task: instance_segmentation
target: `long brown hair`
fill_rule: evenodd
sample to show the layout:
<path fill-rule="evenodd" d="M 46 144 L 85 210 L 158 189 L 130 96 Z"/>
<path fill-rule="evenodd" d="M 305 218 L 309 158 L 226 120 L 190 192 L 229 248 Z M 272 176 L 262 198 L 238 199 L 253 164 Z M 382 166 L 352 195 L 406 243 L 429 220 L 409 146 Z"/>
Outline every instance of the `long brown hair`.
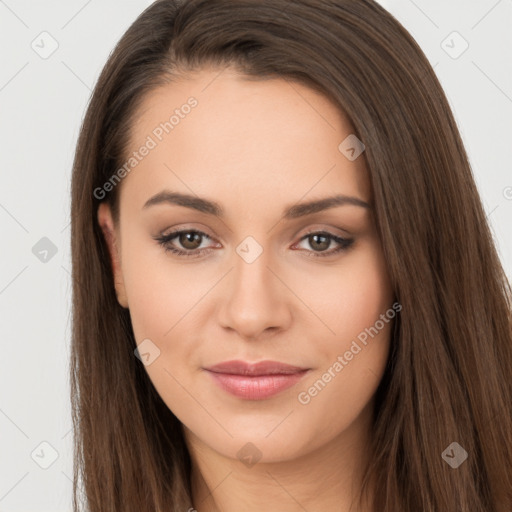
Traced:
<path fill-rule="evenodd" d="M 363 142 L 373 192 L 377 227 L 396 297 L 402 307 L 395 329 L 387 368 L 377 392 L 370 460 L 361 494 L 371 486 L 375 510 L 386 512 L 509 512 L 512 508 L 512 292 L 498 257 L 463 144 L 444 92 L 421 48 L 395 18 L 372 0 L 158 0 L 143 12 L 122 37 L 102 71 L 89 104 L 78 141 L 72 176 L 72 320 L 71 398 L 75 436 L 74 511 L 79 510 L 81 480 L 86 511 L 96 512 L 159 510 L 185 511 L 193 507 L 189 477 L 191 465 L 179 422 L 157 394 L 142 364 L 134 355 L 135 343 L 128 311 L 117 303 L 109 254 L 95 214 L 101 200 L 109 201 L 118 221 L 119 186 L 100 200 L 94 192 L 112 177 L 126 159 L 127 144 L 138 105 L 148 91 L 182 73 L 206 66 L 233 67 L 252 79 L 281 78 L 301 83 L 321 92 L 350 117 L 356 136 Z M 467 451 L 468 459 L 455 470 L 441 456 L 454 441 Z"/>

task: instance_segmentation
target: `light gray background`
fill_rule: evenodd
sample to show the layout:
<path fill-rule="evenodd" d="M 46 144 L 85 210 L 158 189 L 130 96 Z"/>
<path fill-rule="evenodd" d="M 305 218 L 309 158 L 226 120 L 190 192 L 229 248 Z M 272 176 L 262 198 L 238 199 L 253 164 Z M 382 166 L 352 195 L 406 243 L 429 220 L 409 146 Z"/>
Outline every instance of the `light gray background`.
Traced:
<path fill-rule="evenodd" d="M 70 172 L 78 131 L 92 87 L 116 42 L 150 1 L 138 0 L 82 0 L 35 2 L 24 0 L 0 0 L 0 36 L 2 63 L 0 67 L 0 127 L 1 153 L 0 222 L 2 243 L 0 273 L 1 346 L 0 371 L 0 512 L 71 511 L 72 437 L 70 416 L 68 368 L 70 323 L 70 290 L 69 212 Z M 512 277 L 512 147 L 512 58 L 512 0 L 382 0 L 382 4 L 404 24 L 427 54 L 446 92 L 462 135 L 507 274 Z M 39 55 L 57 43 L 59 48 L 46 59 Z M 53 244 L 57 253 L 43 252 Z M 466 40 L 469 47 L 459 56 Z"/>

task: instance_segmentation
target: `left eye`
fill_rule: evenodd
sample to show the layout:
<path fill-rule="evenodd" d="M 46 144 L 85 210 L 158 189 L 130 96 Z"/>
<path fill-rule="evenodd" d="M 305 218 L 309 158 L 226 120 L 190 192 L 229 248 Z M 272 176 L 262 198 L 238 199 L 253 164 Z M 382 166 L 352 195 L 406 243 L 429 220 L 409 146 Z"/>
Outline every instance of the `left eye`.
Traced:
<path fill-rule="evenodd" d="M 170 252 L 179 256 L 190 257 L 198 257 L 212 250 L 211 248 L 200 248 L 201 242 L 204 238 L 211 239 L 208 235 L 200 231 L 194 230 L 182 230 L 170 233 L 166 235 L 155 237 L 155 240 L 163 247 L 165 252 Z M 347 239 L 339 237 L 327 232 L 311 232 L 302 237 L 299 243 L 303 241 L 307 240 L 311 247 L 321 249 L 318 251 L 314 250 L 312 251 L 306 250 L 308 256 L 317 257 L 323 257 L 333 255 L 347 249 L 355 241 L 352 239 Z M 326 249 L 331 246 L 332 241 L 338 244 L 338 248 L 326 252 Z M 178 239 L 179 243 L 185 250 L 176 247 L 171 241 Z"/>
<path fill-rule="evenodd" d="M 321 250 L 319 251 L 307 251 L 308 255 L 314 257 L 325 257 L 333 255 L 345 250 L 353 244 L 354 240 L 352 239 L 347 239 L 340 237 L 328 232 L 311 232 L 302 237 L 301 242 L 307 240 L 310 246 Z M 326 252 L 326 249 L 331 246 L 332 241 L 338 244 L 338 248 Z"/>

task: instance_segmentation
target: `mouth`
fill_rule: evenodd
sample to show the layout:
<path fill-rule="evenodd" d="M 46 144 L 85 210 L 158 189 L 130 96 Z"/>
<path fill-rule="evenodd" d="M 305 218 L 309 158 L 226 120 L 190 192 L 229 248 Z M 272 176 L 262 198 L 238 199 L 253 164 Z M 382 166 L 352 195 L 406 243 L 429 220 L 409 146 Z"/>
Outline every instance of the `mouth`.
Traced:
<path fill-rule="evenodd" d="M 256 363 L 251 363 L 243 361 L 228 361 L 204 369 L 221 389 L 239 398 L 250 400 L 260 400 L 272 397 L 297 384 L 311 369 L 287 364 L 275 361 L 263 361 Z"/>

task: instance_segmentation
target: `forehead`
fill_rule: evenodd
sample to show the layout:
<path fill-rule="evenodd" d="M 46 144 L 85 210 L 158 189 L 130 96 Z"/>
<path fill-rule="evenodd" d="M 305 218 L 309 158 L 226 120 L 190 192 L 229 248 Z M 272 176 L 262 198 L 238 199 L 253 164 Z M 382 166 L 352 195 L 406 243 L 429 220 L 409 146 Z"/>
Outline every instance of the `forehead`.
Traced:
<path fill-rule="evenodd" d="M 139 152 L 137 161 L 123 181 L 121 198 L 128 198 L 131 205 L 141 208 L 148 197 L 166 188 L 207 197 L 215 197 L 219 202 L 241 208 L 258 204 L 267 209 L 272 203 L 278 206 L 337 192 L 370 200 L 370 191 L 364 156 L 351 161 L 338 148 L 341 142 L 353 133 L 353 128 L 345 114 L 321 94 L 301 84 L 284 79 L 251 80 L 232 70 L 205 69 L 159 87 L 145 96 L 136 113 L 130 131 L 129 149 L 126 159 L 134 152 Z"/>

